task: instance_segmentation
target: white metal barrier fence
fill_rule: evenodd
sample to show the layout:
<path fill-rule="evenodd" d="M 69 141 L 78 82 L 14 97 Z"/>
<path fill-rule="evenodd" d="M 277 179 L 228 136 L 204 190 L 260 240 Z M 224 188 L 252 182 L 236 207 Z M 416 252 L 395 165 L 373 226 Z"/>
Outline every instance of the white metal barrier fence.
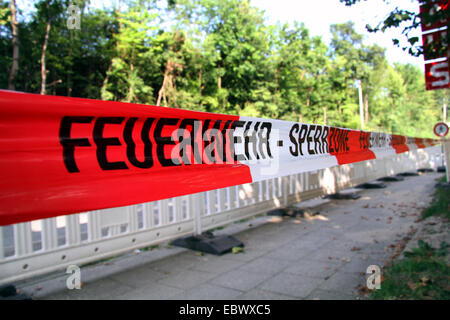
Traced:
<path fill-rule="evenodd" d="M 185 196 L 130 206 L 89 212 L 17 224 L 0 228 L 0 284 L 11 282 L 61 269 L 73 264 L 80 265 L 136 249 L 215 228 L 248 217 L 263 213 L 275 208 L 336 192 L 375 179 L 421 168 L 435 168 L 441 164 L 441 146 L 436 146 L 431 148 L 415 150 L 397 155 L 393 157 L 367 161 L 309 172 Z"/>

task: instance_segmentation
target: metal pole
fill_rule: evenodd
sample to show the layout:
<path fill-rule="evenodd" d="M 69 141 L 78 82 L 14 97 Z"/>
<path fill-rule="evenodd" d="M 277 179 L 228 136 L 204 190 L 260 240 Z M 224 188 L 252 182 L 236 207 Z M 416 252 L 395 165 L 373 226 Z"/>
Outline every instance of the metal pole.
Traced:
<path fill-rule="evenodd" d="M 446 142 L 443 137 L 443 139 L 444 151 L 445 166 L 446 170 L 446 175 L 447 183 L 450 183 L 449 169 L 450 161 L 449 157 L 448 156 L 449 151 L 450 153 L 449 147 L 450 149 L 450 142 Z"/>
<path fill-rule="evenodd" d="M 358 92 L 359 90 L 359 100 L 360 114 L 361 130 L 364 130 L 364 116 L 363 112 L 362 91 L 362 84 L 361 80 L 357 80 L 359 81 Z"/>
<path fill-rule="evenodd" d="M 443 122 L 446 123 L 447 117 L 447 106 L 445 102 L 443 104 Z"/>
<path fill-rule="evenodd" d="M 444 147 L 445 141 L 443 136 L 442 140 L 441 149 L 441 158 L 442 166 L 445 166 L 445 151 Z"/>
<path fill-rule="evenodd" d="M 449 177 L 449 170 L 447 160 L 447 147 L 445 144 L 445 140 L 443 136 L 442 139 L 442 151 L 443 155 L 442 160 L 442 166 L 444 166 L 446 170 L 446 176 L 447 182 L 450 182 Z M 445 102 L 445 100 L 443 100 L 443 122 L 446 123 L 447 117 L 447 106 Z"/>

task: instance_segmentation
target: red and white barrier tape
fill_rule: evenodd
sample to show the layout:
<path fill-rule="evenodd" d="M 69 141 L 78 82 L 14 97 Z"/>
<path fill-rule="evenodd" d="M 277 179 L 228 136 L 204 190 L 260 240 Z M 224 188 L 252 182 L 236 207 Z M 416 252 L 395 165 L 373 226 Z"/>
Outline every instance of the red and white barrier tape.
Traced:
<path fill-rule="evenodd" d="M 402 136 L 275 120 L 233 116 L 144 105 L 64 97 L 46 96 L 0 90 L 0 225 L 4 225 L 86 211 L 134 204 L 211 190 L 291 174 L 382 157 L 439 144 L 438 140 L 413 138 Z"/>

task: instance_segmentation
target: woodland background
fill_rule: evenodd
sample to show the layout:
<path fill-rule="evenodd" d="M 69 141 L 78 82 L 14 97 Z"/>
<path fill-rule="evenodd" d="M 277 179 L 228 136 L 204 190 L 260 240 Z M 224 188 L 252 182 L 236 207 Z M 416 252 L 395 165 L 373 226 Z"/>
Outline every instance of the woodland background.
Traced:
<path fill-rule="evenodd" d="M 360 124 L 357 80 L 361 80 L 364 106 L 364 129 L 420 137 L 433 137 L 433 125 L 442 118 L 442 105 L 448 94 L 448 90 L 425 91 L 423 70 L 413 65 L 397 63 L 390 65 L 385 58 L 385 49 L 377 45 L 366 45 L 361 34 L 356 33 L 352 22 L 330 26 L 332 41 L 325 44 L 320 37 L 312 37 L 303 23 L 269 25 L 264 17 L 264 13 L 247 1 L 229 0 L 120 0 L 115 8 L 97 9 L 88 1 L 41 0 L 33 2 L 36 9 L 27 14 L 13 1 L 0 0 L 0 88 L 35 93 L 128 102 L 237 115 L 280 119 L 358 129 Z M 68 9 L 72 3 L 80 8 L 80 29 L 68 30 L 67 21 L 71 14 Z"/>

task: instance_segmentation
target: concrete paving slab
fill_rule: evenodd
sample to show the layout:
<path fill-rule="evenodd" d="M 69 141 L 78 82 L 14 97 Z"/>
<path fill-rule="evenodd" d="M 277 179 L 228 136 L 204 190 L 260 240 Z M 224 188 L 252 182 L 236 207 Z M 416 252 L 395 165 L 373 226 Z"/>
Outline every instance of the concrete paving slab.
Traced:
<path fill-rule="evenodd" d="M 259 287 L 260 289 L 273 292 L 290 296 L 302 299 L 306 298 L 309 294 L 323 282 L 321 279 L 304 276 L 297 275 L 289 273 L 283 272 L 271 278 Z"/>
<path fill-rule="evenodd" d="M 121 296 L 135 289 L 130 286 L 122 284 L 112 279 L 104 278 L 91 283 L 82 283 L 81 289 L 74 289 L 70 290 L 66 288 L 63 291 L 46 298 L 53 300 L 99 300 L 120 299 Z"/>
<path fill-rule="evenodd" d="M 236 268 L 240 267 L 242 263 L 239 261 L 225 257 L 216 256 L 210 255 L 206 255 L 208 256 L 203 256 L 199 257 L 198 261 L 194 265 L 190 267 L 191 270 L 203 272 L 207 272 L 217 274 L 221 274 Z"/>
<path fill-rule="evenodd" d="M 187 252 L 183 252 L 183 253 L 168 257 L 158 261 L 155 261 L 147 266 L 153 270 L 158 272 L 169 273 L 175 274 L 181 271 L 194 266 L 197 262 L 195 258 L 192 254 Z"/>
<path fill-rule="evenodd" d="M 341 292 L 334 291 L 328 290 L 316 289 L 305 299 L 310 300 L 355 300 L 355 296 L 345 294 Z"/>
<path fill-rule="evenodd" d="M 156 283 L 154 283 L 146 287 L 143 287 L 129 291 L 123 294 L 114 296 L 118 300 L 162 300 L 169 299 L 174 296 L 183 292 L 183 290 L 181 289 Z"/>
<path fill-rule="evenodd" d="M 316 249 L 309 247 L 298 248 L 293 249 L 289 244 L 278 248 L 277 248 L 264 255 L 265 258 L 268 258 L 278 260 L 286 261 L 295 262 L 301 259 L 312 252 L 312 251 Z"/>
<path fill-rule="evenodd" d="M 171 297 L 171 299 L 178 300 L 229 300 L 234 299 L 241 295 L 242 295 L 242 291 L 234 290 L 236 289 L 227 288 L 219 286 L 209 283 L 204 283 L 192 289 L 188 290 L 176 295 Z"/>
<path fill-rule="evenodd" d="M 285 270 L 285 272 L 295 274 L 297 275 L 323 279 L 325 280 L 335 273 L 341 265 L 341 263 L 336 261 L 331 261 L 323 262 L 311 260 L 305 260 L 299 261 L 291 266 Z"/>
<path fill-rule="evenodd" d="M 288 296 L 287 295 L 279 294 L 272 292 L 266 291 L 259 289 L 253 289 L 237 297 L 237 300 L 297 300 L 297 298 Z"/>
<path fill-rule="evenodd" d="M 354 296 L 358 296 L 358 286 L 365 284 L 365 276 L 360 275 L 356 275 L 343 272 L 338 272 L 333 274 L 330 278 L 318 285 L 317 288 L 327 291 L 331 291 L 340 292 L 347 295 Z"/>
<path fill-rule="evenodd" d="M 239 268 L 241 269 L 232 270 L 210 281 L 210 283 L 224 287 L 230 288 L 243 291 L 247 291 L 252 289 L 256 287 L 263 282 L 268 279 L 273 275 L 270 274 L 253 272 Z"/>
<path fill-rule="evenodd" d="M 269 251 L 270 250 L 266 250 L 249 248 L 245 245 L 243 252 L 238 253 L 236 254 L 232 254 L 232 253 L 227 255 L 227 258 L 232 260 L 239 261 L 243 262 L 243 263 L 254 260 L 254 259 L 262 256 L 268 253 Z"/>
<path fill-rule="evenodd" d="M 349 262 L 344 264 L 339 268 L 339 272 L 350 273 L 348 274 L 358 275 L 362 275 L 366 274 L 367 268 L 371 265 L 379 265 L 380 260 L 376 257 L 370 257 L 370 259 L 354 259 Z"/>
<path fill-rule="evenodd" d="M 243 265 L 241 269 L 256 273 L 265 273 L 274 275 L 278 273 L 289 266 L 291 262 L 283 260 L 276 259 L 272 259 L 265 257 L 258 258 L 250 262 Z"/>
<path fill-rule="evenodd" d="M 196 271 L 194 270 L 182 270 L 182 271 L 171 274 L 170 277 L 163 278 L 155 282 L 161 284 L 171 286 L 176 288 L 185 289 L 189 289 L 199 285 L 215 277 L 214 273 Z"/>
<path fill-rule="evenodd" d="M 326 245 L 317 248 L 317 250 L 308 255 L 303 258 L 305 260 L 309 260 L 325 262 L 331 261 L 336 262 L 342 262 L 349 261 L 355 253 L 349 250 L 337 250 L 334 248 L 330 248 Z"/>
<path fill-rule="evenodd" d="M 150 269 L 146 266 L 143 266 L 129 270 L 124 271 L 110 276 L 110 279 L 114 280 L 120 283 L 137 288 L 149 285 L 153 283 L 158 280 L 168 277 L 168 275 L 162 272 L 158 272 Z"/>

